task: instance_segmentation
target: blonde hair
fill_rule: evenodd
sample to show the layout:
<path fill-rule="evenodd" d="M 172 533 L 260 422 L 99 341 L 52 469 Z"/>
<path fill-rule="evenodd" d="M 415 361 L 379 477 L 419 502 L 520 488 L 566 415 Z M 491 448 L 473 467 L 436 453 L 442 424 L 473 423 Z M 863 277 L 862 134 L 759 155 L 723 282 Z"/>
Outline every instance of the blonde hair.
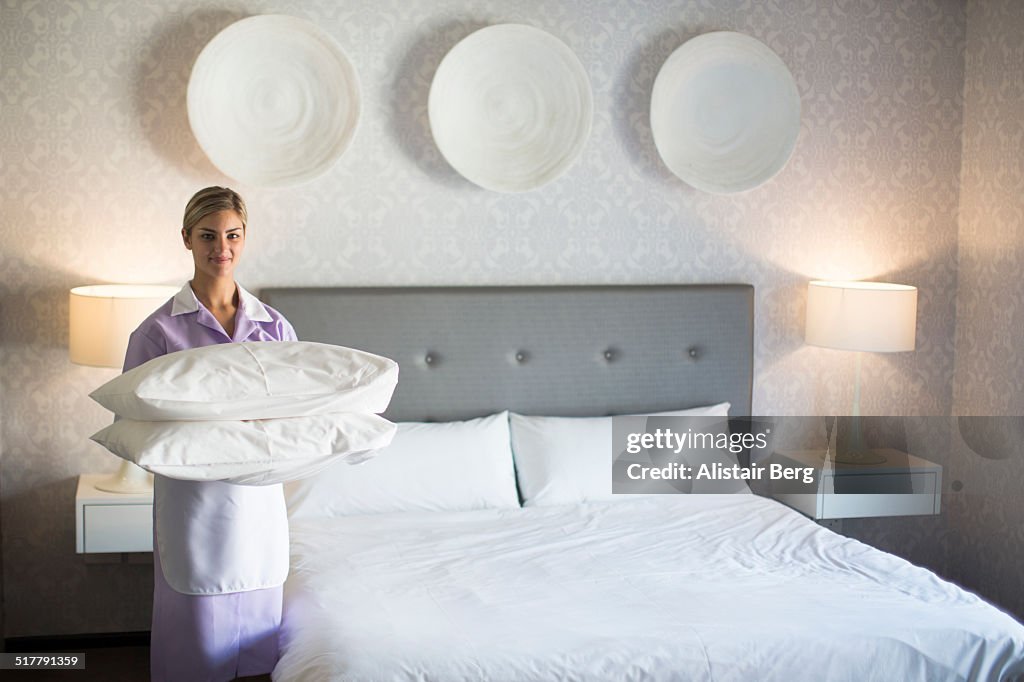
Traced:
<path fill-rule="evenodd" d="M 211 186 L 198 191 L 188 202 L 185 208 L 183 220 L 183 229 L 186 235 L 190 236 L 193 228 L 199 221 L 210 214 L 225 210 L 232 210 L 240 217 L 244 229 L 247 223 L 247 211 L 245 203 L 241 196 L 230 188 L 215 186 Z"/>

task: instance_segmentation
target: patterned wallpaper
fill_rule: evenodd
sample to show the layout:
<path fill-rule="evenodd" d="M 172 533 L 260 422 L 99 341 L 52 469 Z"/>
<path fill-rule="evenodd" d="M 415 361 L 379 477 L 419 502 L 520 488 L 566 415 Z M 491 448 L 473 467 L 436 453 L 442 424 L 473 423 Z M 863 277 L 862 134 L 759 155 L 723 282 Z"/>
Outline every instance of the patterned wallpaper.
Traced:
<path fill-rule="evenodd" d="M 959 239 L 959 282 L 955 407 L 958 414 L 989 415 L 1023 415 L 1024 407 L 1024 353 L 1020 353 L 1024 314 L 1024 279 L 1020 276 L 1024 235 L 1024 80 L 1021 76 L 1024 48 L 1019 36 L 1024 27 L 1024 4 L 1011 0 L 991 0 L 973 5 L 968 27 Z"/>
<path fill-rule="evenodd" d="M 967 25 L 965 99 L 963 117 L 963 156 L 960 213 L 954 412 L 961 415 L 1012 415 L 1002 419 L 983 419 L 986 441 L 957 459 L 956 474 L 964 486 L 959 508 L 950 516 L 956 536 L 963 539 L 951 547 L 959 581 L 1003 604 L 1024 621 L 1024 593 L 1021 589 L 1020 559 L 1024 554 L 1024 508 L 1019 499 L 1024 474 L 1024 355 L 1021 340 L 1024 316 L 1024 153 L 1024 45 L 1019 38 L 1024 30 L 1024 4 L 1016 0 L 989 0 L 971 3 Z M 1011 446 L 1001 459 L 989 459 L 998 454 L 999 435 Z"/>
<path fill-rule="evenodd" d="M 844 411 L 852 396 L 852 356 L 802 345 L 805 282 L 811 278 L 876 278 L 916 284 L 921 290 L 917 352 L 865 357 L 862 404 L 865 413 L 948 414 L 952 403 L 965 8 L 961 0 L 776 0 L 577 0 L 404 2 L 397 0 L 222 1 L 144 0 L 0 0 L 0 385 L 3 389 L 0 477 L 6 636 L 148 629 L 150 567 L 87 563 L 74 555 L 73 498 L 77 473 L 115 469 L 116 462 L 86 438 L 109 420 L 85 395 L 113 373 L 67 363 L 67 290 L 73 285 L 105 281 L 183 282 L 191 272 L 176 232 L 183 204 L 196 188 L 227 182 L 206 159 L 189 132 L 183 99 L 191 63 L 217 30 L 246 15 L 279 12 L 310 18 L 338 39 L 358 68 L 364 89 L 364 118 L 351 150 L 330 173 L 297 188 L 267 190 L 234 184 L 250 201 L 250 243 L 238 277 L 246 286 L 316 285 L 748 282 L 756 287 L 755 411 L 798 415 Z M 478 189 L 448 167 L 431 141 L 425 111 L 431 76 L 446 51 L 476 28 L 499 22 L 530 23 L 559 37 L 579 55 L 593 84 L 596 120 L 582 157 L 565 176 L 538 191 L 507 196 Z M 746 194 L 716 197 L 690 189 L 667 171 L 654 148 L 647 119 L 650 88 L 662 62 L 684 39 L 712 30 L 744 31 L 771 46 L 791 68 L 801 94 L 804 117 L 794 157 L 776 179 Z"/>

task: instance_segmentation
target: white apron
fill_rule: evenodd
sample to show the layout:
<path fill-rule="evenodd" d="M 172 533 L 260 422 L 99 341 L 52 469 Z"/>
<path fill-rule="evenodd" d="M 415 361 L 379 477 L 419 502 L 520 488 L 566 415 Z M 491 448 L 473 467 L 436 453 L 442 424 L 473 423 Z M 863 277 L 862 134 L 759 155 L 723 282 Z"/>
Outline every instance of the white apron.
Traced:
<path fill-rule="evenodd" d="M 161 567 L 167 583 L 177 592 L 192 595 L 212 595 L 247 591 L 278 586 L 284 583 L 289 569 L 288 523 L 282 485 L 253 486 L 237 485 L 217 481 L 209 482 L 185 481 L 157 475 L 154 481 L 154 516 Z"/>

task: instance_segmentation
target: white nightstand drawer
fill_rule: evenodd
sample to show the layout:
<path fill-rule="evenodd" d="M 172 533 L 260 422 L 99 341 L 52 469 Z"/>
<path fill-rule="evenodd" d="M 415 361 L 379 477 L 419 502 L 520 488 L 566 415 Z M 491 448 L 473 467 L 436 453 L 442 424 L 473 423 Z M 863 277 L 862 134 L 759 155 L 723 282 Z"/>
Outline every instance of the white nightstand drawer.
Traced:
<path fill-rule="evenodd" d="M 937 476 L 934 472 L 904 474 L 897 476 L 878 475 L 856 476 L 844 476 L 843 484 L 862 483 L 867 487 L 878 485 L 877 490 L 882 488 L 887 479 L 893 479 L 896 486 L 904 486 L 908 492 L 892 493 L 861 493 L 851 492 L 822 494 L 820 519 L 828 519 L 937 514 L 941 491 L 937 490 Z M 823 490 L 829 490 L 829 481 L 827 476 L 823 482 Z"/>
<path fill-rule="evenodd" d="M 84 507 L 84 553 L 113 552 L 152 552 L 152 505 L 137 505 L 129 504 L 103 505 L 93 504 Z"/>
<path fill-rule="evenodd" d="M 785 483 L 781 489 L 774 489 L 771 496 L 816 520 L 919 515 L 940 514 L 942 485 L 941 480 L 942 466 L 913 455 L 892 449 L 880 449 L 873 452 L 884 455 L 884 461 L 870 464 L 842 463 L 830 459 L 827 463 L 819 451 L 795 451 L 775 453 L 772 460 L 788 467 L 809 467 L 815 470 L 815 482 L 806 484 L 801 482 Z"/>
<path fill-rule="evenodd" d="M 152 552 L 152 532 L 153 497 L 151 492 L 125 494 L 108 492 L 97 489 L 94 485 L 110 475 L 96 474 L 82 474 L 79 478 L 76 496 L 76 552 L 84 553 Z"/>

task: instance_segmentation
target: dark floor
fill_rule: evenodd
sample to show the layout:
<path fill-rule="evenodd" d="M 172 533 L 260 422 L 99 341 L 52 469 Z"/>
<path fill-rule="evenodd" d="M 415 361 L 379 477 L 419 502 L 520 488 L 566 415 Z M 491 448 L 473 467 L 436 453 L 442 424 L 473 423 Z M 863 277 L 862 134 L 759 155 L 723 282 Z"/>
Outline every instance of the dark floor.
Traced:
<path fill-rule="evenodd" d="M 149 646 L 123 646 L 80 649 L 85 655 L 85 670 L 49 671 L 43 670 L 1 671 L 0 676 L 4 681 L 22 679 L 33 682 L 114 682 L 146 682 L 149 678 Z M 240 681 L 253 682 L 269 682 L 271 678 L 267 675 L 235 678 Z"/>

